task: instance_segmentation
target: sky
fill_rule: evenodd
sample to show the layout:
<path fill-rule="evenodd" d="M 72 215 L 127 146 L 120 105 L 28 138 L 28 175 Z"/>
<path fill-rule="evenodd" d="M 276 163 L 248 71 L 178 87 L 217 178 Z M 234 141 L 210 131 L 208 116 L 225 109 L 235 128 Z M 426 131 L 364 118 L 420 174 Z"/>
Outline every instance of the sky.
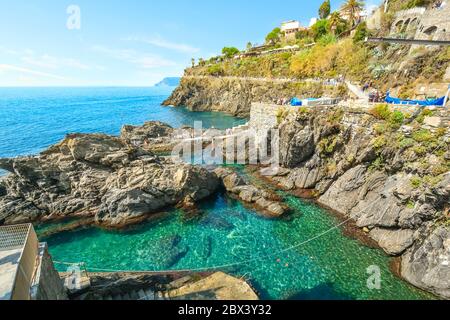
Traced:
<path fill-rule="evenodd" d="M 185 68 L 190 65 L 192 58 L 208 58 L 219 54 L 224 46 L 235 46 L 243 50 L 248 42 L 262 44 L 267 33 L 284 21 L 293 19 L 301 21 L 303 25 L 308 25 L 311 18 L 317 16 L 317 9 L 324 0 L 122 0 L 0 0 L 0 87 L 35 86 L 151 86 L 165 77 L 182 75 Z M 332 9 L 339 8 L 344 0 L 331 0 Z M 366 1 L 369 7 L 378 4 L 381 0 Z"/>

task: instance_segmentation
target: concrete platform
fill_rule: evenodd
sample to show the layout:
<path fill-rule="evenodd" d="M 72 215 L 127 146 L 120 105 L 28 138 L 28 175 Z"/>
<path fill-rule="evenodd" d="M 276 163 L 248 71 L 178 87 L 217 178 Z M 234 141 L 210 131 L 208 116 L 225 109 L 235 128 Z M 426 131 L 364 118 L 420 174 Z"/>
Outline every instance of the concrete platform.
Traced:
<path fill-rule="evenodd" d="M 11 300 L 13 290 L 16 276 L 22 252 L 22 248 L 17 249 L 13 249 L 0 251 L 0 300 Z"/>

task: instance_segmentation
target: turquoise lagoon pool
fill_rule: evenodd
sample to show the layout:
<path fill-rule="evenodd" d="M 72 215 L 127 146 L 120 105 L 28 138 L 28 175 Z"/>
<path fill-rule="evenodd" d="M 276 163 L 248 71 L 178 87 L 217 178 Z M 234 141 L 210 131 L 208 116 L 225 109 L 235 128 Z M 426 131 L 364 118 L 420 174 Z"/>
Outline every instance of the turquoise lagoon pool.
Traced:
<path fill-rule="evenodd" d="M 258 216 L 255 212 L 222 193 L 202 203 L 203 216 L 189 217 L 180 210 L 171 211 L 167 217 L 156 222 L 149 222 L 124 231 L 107 231 L 92 227 L 75 231 L 61 233 L 41 239 L 48 242 L 54 260 L 66 262 L 85 262 L 89 271 L 136 270 L 174 270 L 214 268 L 239 276 L 244 276 L 255 287 L 262 298 L 267 299 L 427 299 L 433 297 L 414 288 L 391 273 L 389 269 L 390 260 L 382 251 L 364 246 L 356 240 L 345 237 L 340 229 L 334 229 L 325 235 L 313 241 L 307 241 L 339 224 L 339 220 L 316 205 L 291 196 L 286 196 L 286 201 L 294 211 L 293 215 L 283 220 L 267 220 Z M 370 290 L 367 286 L 367 268 L 374 265 L 381 268 L 381 290 Z M 64 271 L 65 266 L 58 265 L 59 271 Z"/>

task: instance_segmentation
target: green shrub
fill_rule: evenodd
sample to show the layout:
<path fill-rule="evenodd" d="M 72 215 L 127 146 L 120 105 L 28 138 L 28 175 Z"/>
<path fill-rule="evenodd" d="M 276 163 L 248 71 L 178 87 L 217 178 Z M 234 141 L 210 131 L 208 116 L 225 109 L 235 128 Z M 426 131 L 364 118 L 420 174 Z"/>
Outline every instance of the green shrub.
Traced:
<path fill-rule="evenodd" d="M 233 47 L 224 47 L 222 50 L 222 54 L 227 58 L 231 58 L 238 54 L 240 52 L 237 48 Z"/>
<path fill-rule="evenodd" d="M 438 128 L 436 132 L 436 136 L 440 138 L 446 135 L 447 133 L 447 128 Z"/>
<path fill-rule="evenodd" d="M 376 118 L 380 120 L 388 120 L 392 114 L 388 105 L 386 104 L 378 104 L 376 105 L 368 112 Z"/>
<path fill-rule="evenodd" d="M 337 42 L 337 38 L 333 35 L 331 34 L 328 34 L 324 35 L 317 40 L 317 42 L 319 45 L 326 46 L 330 44 L 335 43 Z"/>
<path fill-rule="evenodd" d="M 369 30 L 368 30 L 366 22 L 363 22 L 358 25 L 355 31 L 355 34 L 353 38 L 354 43 L 358 43 L 365 40 L 369 35 Z"/>
<path fill-rule="evenodd" d="M 402 9 L 410 9 L 412 8 L 426 6 L 430 4 L 434 0 L 409 0 L 402 5 Z"/>
<path fill-rule="evenodd" d="M 272 44 L 274 44 L 280 41 L 280 39 L 281 29 L 277 27 L 278 28 L 274 28 L 266 37 L 266 42 Z"/>
<path fill-rule="evenodd" d="M 378 171 L 382 170 L 384 166 L 384 160 L 382 156 L 380 156 L 375 159 L 375 160 L 369 167 L 369 172 Z"/>
<path fill-rule="evenodd" d="M 390 115 L 389 120 L 389 124 L 394 128 L 399 128 L 403 123 L 405 119 L 405 118 L 404 114 L 400 111 L 396 110 Z"/>
<path fill-rule="evenodd" d="M 380 150 L 382 148 L 387 145 L 387 138 L 383 135 L 378 137 L 373 140 L 372 145 L 376 150 Z"/>
<path fill-rule="evenodd" d="M 417 176 L 415 176 L 410 179 L 410 182 L 413 188 L 417 189 L 421 187 L 423 184 L 423 182 L 421 178 Z"/>
<path fill-rule="evenodd" d="M 333 136 L 335 137 L 330 137 L 322 139 L 318 144 L 318 149 L 320 154 L 323 155 L 329 155 L 333 154 L 336 149 L 339 140 L 338 136 Z"/>
<path fill-rule="evenodd" d="M 222 66 L 218 64 L 216 64 L 209 67 L 208 66 L 207 72 L 209 75 L 216 76 L 220 76 L 224 74 L 224 70 Z"/>
<path fill-rule="evenodd" d="M 406 206 L 408 209 L 413 209 L 415 208 L 415 204 L 414 202 L 410 200 L 410 202 L 409 200 Z"/>
<path fill-rule="evenodd" d="M 413 133 L 412 138 L 417 142 L 423 143 L 428 142 L 430 142 L 434 140 L 434 138 L 430 131 L 430 130 L 425 129 L 421 129 Z"/>
<path fill-rule="evenodd" d="M 427 148 L 421 145 L 417 145 L 413 147 L 412 150 L 416 155 L 421 156 L 425 155 L 427 152 Z"/>
<path fill-rule="evenodd" d="M 280 124 L 286 119 L 290 112 L 289 111 L 287 108 L 280 108 L 279 110 L 278 108 L 276 115 L 277 119 L 277 123 Z"/>
<path fill-rule="evenodd" d="M 320 38 L 328 33 L 329 27 L 329 21 L 326 19 L 320 19 L 322 20 L 318 20 L 311 28 L 312 35 L 313 37 L 316 41 Z"/>
<path fill-rule="evenodd" d="M 387 132 L 388 130 L 387 126 L 385 126 L 387 125 L 383 123 L 379 123 L 374 126 L 374 128 L 375 132 L 379 135 L 381 135 Z"/>
<path fill-rule="evenodd" d="M 404 138 L 400 140 L 399 144 L 400 148 L 404 149 L 405 148 L 409 148 L 413 146 L 414 146 L 415 142 L 416 141 L 410 138 Z"/>

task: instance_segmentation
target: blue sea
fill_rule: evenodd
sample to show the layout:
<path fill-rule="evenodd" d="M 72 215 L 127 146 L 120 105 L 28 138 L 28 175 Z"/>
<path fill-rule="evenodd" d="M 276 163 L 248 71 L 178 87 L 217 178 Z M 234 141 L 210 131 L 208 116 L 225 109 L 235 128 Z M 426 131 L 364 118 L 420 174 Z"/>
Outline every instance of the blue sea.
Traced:
<path fill-rule="evenodd" d="M 118 135 L 123 124 L 140 125 L 149 120 L 157 120 L 168 123 L 174 127 L 185 125 L 193 126 L 194 120 L 203 122 L 203 128 L 213 127 L 223 129 L 245 122 L 245 119 L 237 119 L 226 114 L 209 112 L 193 113 L 184 108 L 162 107 L 161 103 L 169 96 L 173 88 L 169 87 L 131 88 L 103 87 L 101 88 L 0 88 L 0 129 L 2 133 L 0 137 L 0 158 L 35 154 L 60 141 L 69 133 L 102 133 Z"/>

